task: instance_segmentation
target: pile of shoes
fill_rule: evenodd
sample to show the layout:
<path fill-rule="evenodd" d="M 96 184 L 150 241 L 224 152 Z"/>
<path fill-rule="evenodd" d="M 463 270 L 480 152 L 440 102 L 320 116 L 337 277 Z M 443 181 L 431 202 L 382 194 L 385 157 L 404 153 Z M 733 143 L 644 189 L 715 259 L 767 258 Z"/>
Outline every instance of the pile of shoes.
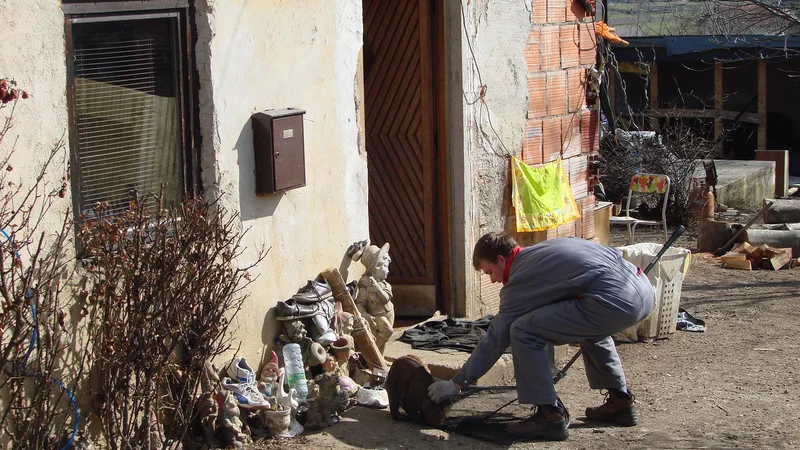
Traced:
<path fill-rule="evenodd" d="M 236 357 L 231 361 L 226 370 L 228 377 L 224 377 L 220 382 L 220 387 L 225 391 L 230 391 L 239 407 L 248 410 L 256 410 L 267 409 L 271 406 L 258 389 L 254 371 L 244 357 Z"/>
<path fill-rule="evenodd" d="M 311 337 L 316 343 L 326 347 L 339 338 L 331 328 L 331 323 L 335 314 L 334 300 L 330 286 L 321 275 L 314 280 L 310 280 L 307 285 L 302 288 L 289 300 L 278 303 L 276 307 L 276 320 L 281 321 L 290 321 L 304 319 L 310 319 L 312 324 Z"/>

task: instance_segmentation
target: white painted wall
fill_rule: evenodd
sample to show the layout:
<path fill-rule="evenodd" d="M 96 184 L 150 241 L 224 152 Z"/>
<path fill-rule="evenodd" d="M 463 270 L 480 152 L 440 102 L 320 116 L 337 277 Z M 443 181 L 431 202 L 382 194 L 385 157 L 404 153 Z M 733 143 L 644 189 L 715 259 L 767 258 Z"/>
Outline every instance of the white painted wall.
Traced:
<path fill-rule="evenodd" d="M 342 264 L 346 247 L 352 242 L 368 237 L 367 184 L 367 167 L 360 134 L 363 112 L 358 110 L 362 98 L 360 56 L 363 39 L 360 0 L 281 0 L 266 2 L 254 0 L 209 0 L 206 6 L 198 5 L 198 22 L 200 41 L 196 47 L 201 84 L 202 180 L 210 195 L 223 195 L 223 206 L 241 213 L 243 229 L 249 229 L 245 243 L 248 249 L 239 264 L 247 264 L 255 259 L 258 249 L 272 249 L 259 267 L 259 278 L 252 286 L 251 294 L 238 318 L 238 337 L 242 342 L 242 354 L 252 361 L 260 361 L 265 346 L 271 344 L 277 331 L 271 316 L 264 316 L 277 302 L 288 298 L 323 269 Z M 267 197 L 255 197 L 254 161 L 250 115 L 261 109 L 296 107 L 305 109 L 306 187 Z"/>

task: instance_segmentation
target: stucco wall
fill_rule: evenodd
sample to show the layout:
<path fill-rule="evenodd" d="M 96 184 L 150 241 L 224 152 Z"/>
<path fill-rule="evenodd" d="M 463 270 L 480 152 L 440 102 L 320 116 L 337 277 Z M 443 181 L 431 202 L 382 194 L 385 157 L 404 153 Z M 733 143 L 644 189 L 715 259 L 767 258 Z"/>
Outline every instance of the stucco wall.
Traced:
<path fill-rule="evenodd" d="M 522 246 L 555 237 L 576 236 L 590 239 L 594 237 L 593 215 L 594 197 L 588 194 L 590 161 L 597 148 L 597 112 L 588 108 L 585 102 L 585 84 L 587 69 L 595 63 L 595 43 L 593 17 L 587 16 L 578 0 L 532 0 L 521 2 L 495 2 L 480 0 L 464 5 L 466 24 L 462 33 L 464 104 L 464 144 L 471 166 L 471 244 L 486 232 L 503 230 L 516 233 L 515 223 L 510 213 L 508 188 L 509 154 L 535 166 L 562 158 L 576 200 L 585 214 L 582 219 L 545 232 L 515 234 Z M 471 271 L 471 294 L 466 310 L 468 315 L 475 316 L 495 312 L 499 304 L 499 285 L 492 285 L 486 277 Z"/>
<path fill-rule="evenodd" d="M 243 229 L 249 229 L 245 243 L 248 248 L 240 263 L 245 264 L 253 260 L 259 249 L 271 249 L 258 269 L 259 279 L 252 285 L 251 294 L 238 318 L 238 336 L 242 341 L 241 354 L 253 361 L 260 361 L 265 346 L 272 343 L 277 331 L 271 316 L 264 315 L 278 301 L 286 299 L 326 267 L 342 265 L 345 250 L 349 243 L 368 237 L 367 184 L 367 165 L 360 132 L 362 128 L 360 54 L 363 39 L 362 32 L 361 3 L 356 1 L 290 0 L 266 2 L 247 0 L 211 0 L 204 6 L 198 5 L 198 26 L 197 63 L 201 82 L 202 180 L 210 195 L 222 195 L 226 208 L 241 213 Z M 250 117 L 255 111 L 295 106 L 305 110 L 306 187 L 265 197 L 255 196 L 254 158 Z M 355 264 L 351 276 L 360 275 Z"/>
<path fill-rule="evenodd" d="M 261 249 L 270 251 L 253 275 L 259 275 L 238 318 L 236 339 L 241 341 L 241 353 L 257 365 L 267 344 L 272 343 L 278 330 L 268 312 L 278 301 L 286 299 L 328 266 L 347 268 L 343 253 L 349 243 L 368 237 L 366 156 L 360 134 L 363 127 L 361 62 L 362 31 L 361 2 L 350 0 L 289 0 L 265 2 L 252 0 L 198 0 L 196 17 L 198 32 L 196 59 L 201 88 L 199 102 L 202 142 L 202 180 L 208 196 L 222 195 L 222 204 L 230 211 L 240 213 L 242 230 L 247 230 L 246 250 L 239 265 L 249 265 Z M 8 148 L 19 134 L 18 153 L 12 163 L 20 179 L 30 178 L 51 145 L 67 134 L 66 67 L 63 13 L 57 0 L 3 0 L 0 6 L 4 26 L 0 28 L 0 76 L 13 77 L 34 96 L 18 104 L 14 128 L 3 147 Z M 292 106 L 305 109 L 305 139 L 307 186 L 282 194 L 256 198 L 251 124 L 249 118 L 254 111 Z M 59 160 L 52 181 L 60 184 L 64 160 Z M 69 195 L 59 203 L 65 209 L 72 205 Z M 352 265 L 351 277 L 360 275 L 360 265 Z M 55 229 L 56 215 L 43 226 Z"/>
<path fill-rule="evenodd" d="M 464 146 L 472 172 L 471 183 L 466 188 L 471 190 L 470 202 L 472 234 L 468 248 L 471 254 L 472 243 L 485 232 L 503 229 L 505 220 L 503 206 L 508 167 L 507 152 L 517 156 L 521 148 L 522 134 L 526 120 L 528 94 L 526 76 L 525 47 L 531 26 L 529 5 L 525 2 L 500 2 L 485 0 L 476 0 L 463 5 L 461 46 L 464 99 Z M 488 312 L 487 306 L 481 303 L 485 296 L 480 294 L 480 278 L 469 265 L 466 269 L 470 275 L 467 279 L 472 285 L 472 301 L 467 302 L 466 314 L 473 317 Z M 481 86 L 485 86 L 484 97 L 480 100 Z"/>
<path fill-rule="evenodd" d="M 62 138 L 67 142 L 66 63 L 64 39 L 64 17 L 58 2 L 51 0 L 3 0 L 0 4 L 0 65 L 0 77 L 15 79 L 20 87 L 31 94 L 30 98 L 18 101 L 14 114 L 13 126 L 0 146 L 0 154 L 5 155 L 16 144 L 16 152 L 10 163 L 14 169 L 9 175 L 12 181 L 31 182 L 44 162 L 51 148 Z M 56 202 L 55 208 L 44 220 L 41 230 L 56 229 L 59 225 L 59 213 L 72 206 L 68 191 L 67 197 Z M 62 155 L 51 166 L 46 181 L 54 186 L 60 185 L 65 172 L 68 153 L 65 146 Z M 0 112 L 0 123 L 4 123 L 12 110 L 10 106 Z"/>

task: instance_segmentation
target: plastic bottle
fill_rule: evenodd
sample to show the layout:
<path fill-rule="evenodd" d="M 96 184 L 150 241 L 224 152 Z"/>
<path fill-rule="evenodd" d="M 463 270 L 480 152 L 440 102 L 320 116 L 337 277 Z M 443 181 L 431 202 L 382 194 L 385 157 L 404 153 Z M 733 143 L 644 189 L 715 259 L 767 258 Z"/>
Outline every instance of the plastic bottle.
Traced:
<path fill-rule="evenodd" d="M 305 375 L 305 371 L 301 347 L 296 343 L 288 343 L 283 348 L 283 353 L 287 382 L 290 389 L 295 389 L 297 393 L 297 399 L 300 403 L 304 402 L 308 395 L 307 381 Z"/>

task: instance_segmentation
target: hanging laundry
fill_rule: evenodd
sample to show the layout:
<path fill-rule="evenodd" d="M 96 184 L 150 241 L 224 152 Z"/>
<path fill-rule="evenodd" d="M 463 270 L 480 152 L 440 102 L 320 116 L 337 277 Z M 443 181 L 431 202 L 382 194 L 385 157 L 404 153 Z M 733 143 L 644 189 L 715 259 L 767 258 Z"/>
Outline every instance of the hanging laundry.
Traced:
<path fill-rule="evenodd" d="M 573 196 L 561 159 L 535 168 L 527 165 L 520 160 L 512 157 L 511 162 L 512 184 L 512 203 L 516 212 L 517 232 L 531 232 L 548 230 L 573 221 L 580 218 L 580 211 Z"/>

